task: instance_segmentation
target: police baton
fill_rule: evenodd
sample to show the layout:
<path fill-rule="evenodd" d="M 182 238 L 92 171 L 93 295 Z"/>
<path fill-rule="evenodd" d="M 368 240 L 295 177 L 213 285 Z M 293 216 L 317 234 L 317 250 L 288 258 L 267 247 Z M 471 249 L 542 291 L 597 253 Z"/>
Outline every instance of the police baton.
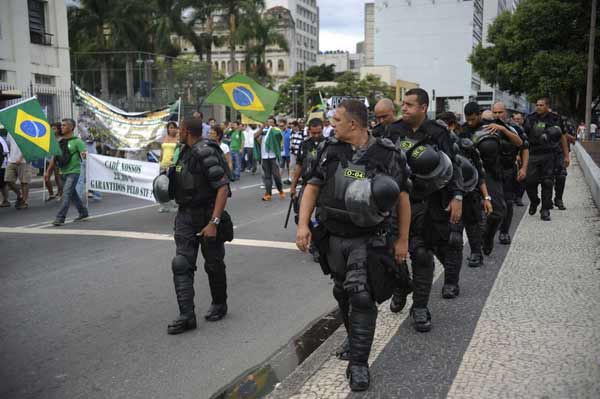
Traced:
<path fill-rule="evenodd" d="M 288 209 L 287 214 L 284 225 L 284 228 L 287 228 L 290 216 L 294 201 L 294 197 L 292 195 Z"/>

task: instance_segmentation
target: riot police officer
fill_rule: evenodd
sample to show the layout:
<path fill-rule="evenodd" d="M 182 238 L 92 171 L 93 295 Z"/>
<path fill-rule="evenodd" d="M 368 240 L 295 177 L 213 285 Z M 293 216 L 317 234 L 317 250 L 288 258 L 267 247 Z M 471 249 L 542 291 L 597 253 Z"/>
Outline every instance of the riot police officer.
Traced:
<path fill-rule="evenodd" d="M 396 110 L 393 101 L 387 98 L 383 98 L 377 102 L 374 108 L 375 117 L 378 124 L 374 127 L 372 133 L 374 137 L 389 138 L 392 142 L 396 143 L 401 133 L 399 122 L 396 118 Z"/>
<path fill-rule="evenodd" d="M 312 169 L 316 161 L 317 149 L 320 143 L 325 139 L 323 136 L 323 124 L 322 119 L 314 118 L 309 121 L 308 126 L 309 137 L 303 141 L 298 152 L 296 160 L 296 168 L 295 168 L 290 189 L 290 194 L 294 203 L 294 212 L 299 213 L 299 206 L 302 196 L 302 189 L 298 196 L 296 189 L 300 179 L 304 188 L 310 176 Z M 314 246 L 314 242 L 311 242 L 310 251 L 315 262 L 319 262 L 319 254 L 318 249 Z"/>
<path fill-rule="evenodd" d="M 457 297 L 460 293 L 459 280 L 463 256 L 463 231 L 466 225 L 468 229 L 468 237 L 471 250 L 471 255 L 469 259 L 469 266 L 478 267 L 482 265 L 483 257 L 481 246 L 481 227 L 482 197 L 489 197 L 485 180 L 485 171 L 478 151 L 469 137 L 461 136 L 461 130 L 455 115 L 449 111 L 438 116 L 438 121 L 440 120 L 447 124 L 449 128 L 453 128 L 456 139 L 459 149 L 457 159 L 462 173 L 464 190 L 462 220 L 457 224 L 449 223 L 450 232 L 448 243 L 447 259 L 444 265 L 445 270 L 444 277 L 444 285 L 442 289 L 442 298 L 449 299 Z M 490 213 L 492 208 L 490 200 L 483 200 L 485 214 Z"/>
<path fill-rule="evenodd" d="M 368 359 L 374 335 L 377 315 L 376 303 L 389 298 L 391 289 L 385 297 L 374 282 L 386 265 L 395 264 L 384 227 L 392 209 L 397 206 L 400 192 L 408 190 L 408 172 L 403 154 L 397 150 L 391 141 L 370 136 L 367 130 L 367 109 L 360 101 L 346 100 L 336 110 L 334 120 L 336 136 L 323 142 L 319 149 L 317 164 L 305 188 L 300 206 L 300 213 L 297 234 L 297 246 L 304 251 L 308 249 L 311 239 L 315 239 L 320 251 L 322 264 L 326 263 L 334 281 L 333 294 L 337 301 L 348 333 L 349 349 L 349 364 L 346 372 L 352 391 L 366 391 L 370 382 Z M 316 205 L 319 209 L 319 224 L 317 230 L 311 230 L 309 226 L 311 215 Z M 394 245 L 397 261 L 401 261 L 401 254 L 406 238 L 402 236 Z"/>
<path fill-rule="evenodd" d="M 502 169 L 500 161 L 500 149 L 502 140 L 508 140 L 513 145 L 518 147 L 522 145 L 522 140 L 517 134 L 508 129 L 504 123 L 498 120 L 493 120 L 493 113 L 488 110 L 489 118 L 483 118 L 479 113 L 479 105 L 473 102 L 465 105 L 465 114 L 467 121 L 464 131 L 472 135 L 472 139 L 480 154 L 486 173 L 486 184 L 492 205 L 492 210 L 487 217 L 482 237 L 483 239 L 482 247 L 484 255 L 490 255 L 493 250 L 495 235 L 506 213 L 506 203 L 504 198 Z"/>
<path fill-rule="evenodd" d="M 224 242 L 233 239 L 233 227 L 230 218 L 225 209 L 227 199 L 231 194 L 229 187 L 229 170 L 219 146 L 215 143 L 202 138 L 202 122 L 198 119 L 187 119 L 183 124 L 180 134 L 180 140 L 184 145 L 178 160 L 169 176 L 170 184 L 169 188 L 179 207 L 175 220 L 175 231 L 176 255 L 172 262 L 173 279 L 180 315 L 168 327 L 168 334 L 178 334 L 197 327 L 194 306 L 194 277 L 199 247 L 205 260 L 204 267 L 207 274 L 212 298 L 212 302 L 204 318 L 209 321 L 218 321 L 227 314 L 227 287 L 224 258 L 225 254 Z"/>
<path fill-rule="evenodd" d="M 565 188 L 567 175 L 567 168 L 565 167 L 562 149 L 561 147 L 556 147 L 555 152 L 554 181 L 555 181 L 554 192 L 554 205 L 560 210 L 566 210 L 563 199 L 563 196 Z M 563 127 L 566 134 L 565 136 L 567 140 L 567 147 L 570 153 L 570 145 L 576 142 L 576 134 L 575 129 L 571 122 L 566 117 L 561 117 Z"/>
<path fill-rule="evenodd" d="M 415 329 L 420 332 L 428 332 L 431 328 L 431 314 L 428 308 L 428 302 L 433 281 L 434 267 L 433 253 L 445 265 L 449 234 L 449 218 L 453 224 L 459 223 L 462 212 L 462 203 L 464 192 L 461 172 L 456 163 L 454 144 L 446 128 L 426 117 L 429 104 L 428 94 L 423 89 L 417 88 L 405 92 L 402 107 L 402 119 L 393 125 L 399 134 L 397 146 L 406 152 L 406 158 L 412 172 L 411 177 L 413 187 L 410 198 L 411 210 L 411 221 L 409 237 L 409 247 L 413 276 L 413 305 L 411 313 Z M 394 294 L 389 308 L 394 312 L 400 311 L 406 302 L 405 298 Z"/>
<path fill-rule="evenodd" d="M 500 226 L 499 231 L 499 242 L 504 245 L 511 244 L 511 238 L 509 232 L 513 217 L 515 201 L 519 192 L 519 184 L 525 180 L 529 155 L 529 144 L 525 134 L 520 127 L 509 120 L 508 114 L 505 106 L 503 102 L 498 102 L 493 105 L 492 110 L 495 118 L 505 123 L 507 127 L 520 136 L 523 143 L 520 147 L 516 147 L 513 143 L 505 139 L 501 140 L 500 155 L 500 161 L 503 172 L 503 187 L 504 197 L 506 204 L 506 213 Z M 521 163 L 517 167 L 517 156 L 520 156 Z"/>
<path fill-rule="evenodd" d="M 553 206 L 552 199 L 552 194 L 554 183 L 554 169 L 557 162 L 557 153 L 559 161 L 566 169 L 570 163 L 567 141 L 561 119 L 557 114 L 550 112 L 550 102 L 548 98 L 540 98 L 536 103 L 536 111 L 527 117 L 524 126 L 530 145 L 530 154 L 526 180 L 526 190 L 530 201 L 529 214 L 533 215 L 537 212 L 537 208 L 540 204 L 537 187 L 541 184 L 541 205 L 540 218 L 545 221 L 551 221 L 550 210 Z"/>

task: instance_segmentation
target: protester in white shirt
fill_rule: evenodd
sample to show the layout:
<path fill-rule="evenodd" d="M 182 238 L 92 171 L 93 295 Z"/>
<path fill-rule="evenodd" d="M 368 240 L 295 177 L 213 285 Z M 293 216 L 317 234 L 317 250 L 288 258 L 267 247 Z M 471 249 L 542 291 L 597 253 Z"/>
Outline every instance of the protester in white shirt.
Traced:
<path fill-rule="evenodd" d="M 0 136 L 0 147 L 2 158 L 2 162 L 0 166 L 0 192 L 2 196 L 3 201 L 0 203 L 0 207 L 10 207 L 10 203 L 8 200 L 8 189 L 6 184 L 4 181 L 5 171 L 8 164 L 9 147 L 4 137 Z"/>
<path fill-rule="evenodd" d="M 230 151 L 229 146 L 222 142 L 223 135 L 223 131 L 221 127 L 217 125 L 210 127 L 209 139 L 217 143 L 220 147 L 223 153 L 228 165 L 230 170 L 233 168 Z"/>
<path fill-rule="evenodd" d="M 19 148 L 11 135 L 8 135 L 9 154 L 8 159 L 8 164 L 5 173 L 4 180 L 7 184 L 9 189 L 17 194 L 17 201 L 15 204 L 15 209 L 28 209 L 28 204 L 29 184 L 32 177 L 32 169 L 31 164 L 24 159 Z M 16 184 L 18 179 L 20 183 L 20 190 Z"/>
<path fill-rule="evenodd" d="M 326 138 L 331 137 L 331 136 L 334 131 L 334 130 L 333 126 L 331 126 L 329 119 L 325 119 L 324 124 L 323 133 L 323 137 Z"/>
<path fill-rule="evenodd" d="M 243 169 L 254 174 L 256 173 L 256 163 L 254 159 L 254 135 L 258 132 L 258 128 L 255 124 L 250 124 L 245 127 L 244 133 L 244 150 L 243 165 Z"/>

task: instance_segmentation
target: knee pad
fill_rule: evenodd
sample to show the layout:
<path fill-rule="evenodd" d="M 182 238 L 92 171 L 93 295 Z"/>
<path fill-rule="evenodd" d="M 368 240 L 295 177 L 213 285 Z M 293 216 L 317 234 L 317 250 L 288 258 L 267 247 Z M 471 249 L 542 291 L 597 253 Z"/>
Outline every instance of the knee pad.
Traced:
<path fill-rule="evenodd" d="M 429 266 L 433 261 L 433 256 L 432 252 L 423 247 L 418 247 L 411 256 L 411 260 L 414 266 L 415 265 L 425 265 Z"/>
<path fill-rule="evenodd" d="M 172 270 L 174 274 L 179 275 L 183 274 L 187 274 L 193 271 L 193 267 L 189 262 L 186 257 L 185 257 L 181 255 L 177 255 L 173 258 L 172 263 Z"/>
<path fill-rule="evenodd" d="M 357 292 L 350 295 L 350 303 L 353 310 L 361 311 L 366 312 L 364 311 L 369 311 L 376 310 L 375 303 L 371 295 L 368 291 L 364 290 L 363 291 Z"/>
<path fill-rule="evenodd" d="M 548 177 L 546 177 L 542 179 L 542 186 L 546 188 L 552 188 L 554 183 L 553 179 Z"/>

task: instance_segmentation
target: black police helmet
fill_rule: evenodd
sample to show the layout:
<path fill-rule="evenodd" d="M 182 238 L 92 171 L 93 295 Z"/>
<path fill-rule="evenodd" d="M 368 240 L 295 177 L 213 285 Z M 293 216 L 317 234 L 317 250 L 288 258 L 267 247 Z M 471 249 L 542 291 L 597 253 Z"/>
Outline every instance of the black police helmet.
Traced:
<path fill-rule="evenodd" d="M 419 145 L 410 154 L 408 161 L 410 167 L 415 175 L 428 175 L 435 170 L 440 163 L 440 154 L 431 145 Z"/>
<path fill-rule="evenodd" d="M 170 201 L 169 190 L 169 178 L 164 174 L 160 174 L 154 179 L 153 184 L 153 194 L 155 199 L 160 203 L 164 203 Z"/>
<path fill-rule="evenodd" d="M 371 185 L 371 189 L 376 206 L 377 205 L 378 209 L 384 212 L 390 211 L 396 204 L 400 193 L 400 189 L 396 181 L 389 176 L 385 175 L 376 175 L 372 180 Z"/>
<path fill-rule="evenodd" d="M 483 128 L 479 128 L 473 135 L 472 140 L 479 151 L 483 159 L 487 159 L 495 157 L 499 153 L 500 147 L 499 137 L 496 135 L 491 133 Z"/>
<path fill-rule="evenodd" d="M 456 158 L 457 164 L 460 165 L 463 178 L 463 188 L 465 192 L 471 192 L 476 188 L 477 184 L 479 178 L 477 169 L 473 165 L 470 160 L 465 157 L 461 155 L 457 155 Z"/>

